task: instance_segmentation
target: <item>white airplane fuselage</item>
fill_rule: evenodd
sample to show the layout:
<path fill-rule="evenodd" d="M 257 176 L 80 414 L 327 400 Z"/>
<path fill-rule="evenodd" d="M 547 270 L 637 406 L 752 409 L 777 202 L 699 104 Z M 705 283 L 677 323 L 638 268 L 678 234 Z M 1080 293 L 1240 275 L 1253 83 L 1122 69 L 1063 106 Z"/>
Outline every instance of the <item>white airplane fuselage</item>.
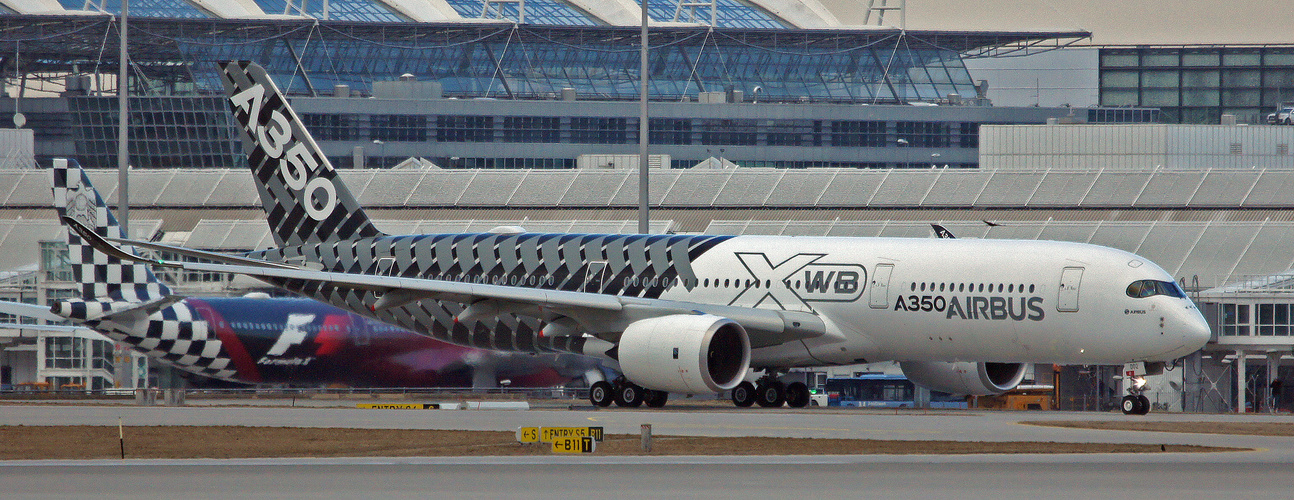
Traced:
<path fill-rule="evenodd" d="M 1135 298 L 1125 293 L 1131 283 L 1141 280 L 1174 281 L 1170 275 L 1151 262 L 1127 252 L 1094 245 L 1049 241 L 739 236 L 719 244 L 693 262 L 701 287 L 670 287 L 660 298 L 683 301 L 817 312 L 827 324 L 829 335 L 752 351 L 752 366 L 847 364 L 879 360 L 942 361 L 1045 362 L 1072 364 L 1116 364 L 1135 361 L 1167 361 L 1200 349 L 1210 338 L 1207 323 L 1189 298 L 1163 295 Z"/>
<path fill-rule="evenodd" d="M 339 257 L 334 244 L 270 250 L 271 261 L 290 255 L 322 256 L 324 270 L 385 275 L 394 271 L 406 277 L 593 292 L 589 283 L 599 264 L 619 257 L 619 275 L 599 277 L 595 288 L 614 295 L 649 296 L 642 290 L 655 289 L 664 301 L 813 313 L 825 323 L 825 335 L 768 346 L 754 346 L 751 367 L 821 366 L 881 361 L 968 361 L 1014 363 L 1108 364 L 1172 360 L 1200 349 L 1210 337 L 1207 324 L 1192 302 L 1173 285 L 1176 294 L 1135 298 L 1126 293 L 1131 283 L 1146 280 L 1172 284 L 1172 277 L 1153 263 L 1128 252 L 1094 245 L 1050 241 L 754 236 L 720 237 L 712 247 L 693 255 L 682 273 L 677 259 L 665 255 L 667 246 L 627 242 L 620 252 L 549 243 L 530 244 L 542 270 L 527 276 L 519 262 L 513 271 L 472 273 L 525 253 L 514 236 L 472 235 L 383 236 L 340 245 L 356 253 Z M 490 348 L 508 348 L 509 340 L 472 341 L 482 333 L 455 333 L 448 316 L 422 315 L 397 309 L 378 316 L 447 340 Z M 333 294 L 326 290 L 315 297 L 369 316 L 372 299 Z M 622 235 L 584 236 L 577 240 L 590 246 L 601 238 L 627 238 Z M 523 328 L 506 322 L 487 325 L 495 332 Z M 441 302 L 446 314 L 457 314 L 461 306 Z M 451 240 L 472 242 L 454 247 L 444 246 Z M 564 278 L 552 279 L 554 269 L 563 269 Z M 562 235 L 529 236 L 553 239 Z"/>

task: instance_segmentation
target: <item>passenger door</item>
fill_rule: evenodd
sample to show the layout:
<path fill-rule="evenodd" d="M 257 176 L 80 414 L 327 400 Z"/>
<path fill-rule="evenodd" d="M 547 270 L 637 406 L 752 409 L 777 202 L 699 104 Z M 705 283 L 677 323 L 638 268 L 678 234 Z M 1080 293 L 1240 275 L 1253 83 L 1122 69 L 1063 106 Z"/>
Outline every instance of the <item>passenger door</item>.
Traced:
<path fill-rule="evenodd" d="M 1079 309 L 1079 295 L 1080 285 L 1084 269 L 1083 267 L 1067 267 L 1062 270 L 1061 280 L 1058 289 L 1058 297 L 1057 310 L 1061 312 L 1077 312 Z"/>
<path fill-rule="evenodd" d="M 874 269 L 872 274 L 870 296 L 870 306 L 874 309 L 886 309 L 889 305 L 888 293 L 893 264 L 877 264 Z"/>

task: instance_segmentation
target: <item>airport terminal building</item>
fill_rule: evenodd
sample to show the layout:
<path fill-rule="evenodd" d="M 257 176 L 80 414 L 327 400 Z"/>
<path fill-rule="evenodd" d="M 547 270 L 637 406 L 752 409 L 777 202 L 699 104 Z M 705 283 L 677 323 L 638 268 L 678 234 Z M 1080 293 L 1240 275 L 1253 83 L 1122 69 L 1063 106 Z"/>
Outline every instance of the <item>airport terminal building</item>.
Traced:
<path fill-rule="evenodd" d="M 634 155 L 637 144 L 639 71 L 638 4 L 627 1 L 550 0 L 523 3 L 427 0 L 356 0 L 327 2 L 221 1 L 132 5 L 130 22 L 131 158 L 137 168 L 231 168 L 243 162 L 237 136 L 229 122 L 214 62 L 233 59 L 257 60 L 276 78 L 337 168 L 389 167 L 408 157 L 421 157 L 442 168 L 570 168 L 619 162 L 582 161 L 580 157 Z M 884 168 L 977 166 L 977 129 L 982 124 L 1041 124 L 1050 119 L 1079 122 L 1155 122 L 1155 110 L 991 106 L 989 84 L 973 79 L 965 60 L 1046 51 L 1088 37 L 1085 31 L 951 31 L 844 25 L 814 0 L 698 1 L 650 0 L 649 85 L 651 142 L 670 151 L 653 161 L 688 168 L 712 157 L 746 166 Z M 111 3 L 0 0 L 1 53 L 15 55 L 4 74 L 11 98 L 0 100 L 0 114 L 22 113 L 33 136 L 33 157 L 42 164 L 55 156 L 76 156 L 87 168 L 115 167 L 116 133 L 117 12 Z"/>

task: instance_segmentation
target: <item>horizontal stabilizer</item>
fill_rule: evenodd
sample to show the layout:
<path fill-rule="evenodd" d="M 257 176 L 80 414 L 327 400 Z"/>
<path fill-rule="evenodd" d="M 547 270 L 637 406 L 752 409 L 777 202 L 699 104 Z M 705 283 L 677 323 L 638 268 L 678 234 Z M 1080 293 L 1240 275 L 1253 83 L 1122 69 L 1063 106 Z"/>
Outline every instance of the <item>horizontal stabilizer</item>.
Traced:
<path fill-rule="evenodd" d="M 7 301 L 0 301 L 0 313 L 49 321 L 63 321 L 67 319 L 51 312 L 47 306 L 44 306 Z"/>

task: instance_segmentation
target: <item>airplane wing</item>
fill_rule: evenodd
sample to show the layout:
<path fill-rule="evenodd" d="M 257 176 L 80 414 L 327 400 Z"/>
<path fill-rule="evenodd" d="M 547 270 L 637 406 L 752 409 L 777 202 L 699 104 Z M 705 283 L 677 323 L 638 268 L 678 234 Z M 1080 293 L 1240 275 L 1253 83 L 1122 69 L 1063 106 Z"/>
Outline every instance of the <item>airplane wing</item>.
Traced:
<path fill-rule="evenodd" d="M 712 314 L 730 319 L 740 324 L 747 332 L 752 348 L 768 346 L 826 335 L 826 325 L 818 315 L 805 312 L 762 309 L 568 291 L 426 279 L 321 271 L 242 257 L 225 256 L 204 252 L 209 260 L 221 260 L 216 263 L 167 261 L 143 258 L 124 251 L 69 217 L 65 222 L 99 250 L 121 258 L 192 271 L 242 274 L 264 280 L 296 280 L 328 286 L 372 291 L 381 296 L 371 307 L 375 311 L 396 307 L 420 300 L 429 299 L 455 302 L 468 305 L 455 319 L 464 322 L 505 314 L 533 317 L 550 322 L 542 334 L 548 336 L 573 335 L 585 332 L 612 341 L 630 324 L 639 320 L 674 314 Z M 125 244 L 191 255 L 196 251 L 154 243 L 113 239 Z M 578 330 L 551 320 L 563 317 L 578 322 Z"/>
<path fill-rule="evenodd" d="M 0 313 L 8 314 L 16 316 L 28 317 L 40 320 L 62 322 L 68 319 L 55 314 L 46 306 L 7 301 L 0 301 Z"/>

